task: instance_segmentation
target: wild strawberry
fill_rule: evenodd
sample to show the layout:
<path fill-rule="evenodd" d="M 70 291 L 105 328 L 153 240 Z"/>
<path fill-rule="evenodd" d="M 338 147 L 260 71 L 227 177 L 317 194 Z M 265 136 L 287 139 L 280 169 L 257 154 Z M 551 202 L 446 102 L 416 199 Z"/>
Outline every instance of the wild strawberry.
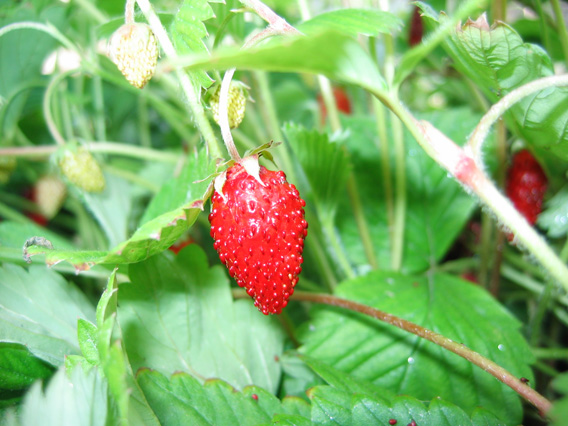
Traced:
<path fill-rule="evenodd" d="M 344 89 L 338 87 L 333 88 L 333 93 L 335 100 L 337 108 L 339 111 L 345 114 L 351 114 L 351 103 Z M 327 109 L 324 102 L 322 95 L 318 93 L 317 100 L 321 112 L 322 122 L 323 124 L 326 120 L 327 114 Z"/>
<path fill-rule="evenodd" d="M 183 249 L 194 242 L 192 238 L 188 235 L 185 235 L 168 248 L 171 251 L 176 255 Z"/>
<path fill-rule="evenodd" d="M 230 128 L 237 128 L 244 118 L 246 106 L 246 98 L 245 89 L 242 83 L 236 82 L 231 82 L 229 87 L 228 100 L 228 119 Z M 209 101 L 213 116 L 215 122 L 219 124 L 219 103 L 221 86 L 219 85 L 213 92 Z"/>
<path fill-rule="evenodd" d="M 105 187 L 105 179 L 99 165 L 90 152 L 83 148 L 80 148 L 75 151 L 69 150 L 65 151 L 59 163 L 59 165 L 64 175 L 74 184 L 78 187 L 88 192 L 101 192 Z"/>
<path fill-rule="evenodd" d="M 212 198 L 212 211 L 209 217 L 214 245 L 221 260 L 228 269 L 230 275 L 236 279 L 238 285 L 246 288 L 247 293 L 255 300 L 254 304 L 264 314 L 279 314 L 287 304 L 297 282 L 303 260 L 302 253 L 308 225 L 304 217 L 305 202 L 301 199 L 295 186 L 287 182 L 284 172 L 270 171 L 259 165 L 256 157 L 247 157 L 229 168 L 216 182 L 216 190 Z"/>
<path fill-rule="evenodd" d="M 513 203 L 516 208 L 527 220 L 531 225 L 535 224 L 542 209 L 543 199 L 547 189 L 548 181 L 546 176 L 543 170 L 537 161 L 528 150 L 521 150 L 513 156 L 512 163 L 507 173 L 506 193 Z"/>
<path fill-rule="evenodd" d="M 156 39 L 154 34 L 148 25 L 140 23 L 123 24 L 118 30 L 116 30 L 109 41 L 108 52 L 110 59 L 114 62 L 130 84 L 138 88 L 142 89 L 152 77 L 156 69 L 159 51 Z"/>
<path fill-rule="evenodd" d="M 6 184 L 9 180 L 12 173 L 16 167 L 16 161 L 15 157 L 3 156 L 0 159 L 0 184 Z"/>
<path fill-rule="evenodd" d="M 421 43 L 424 31 L 424 27 L 421 14 L 420 8 L 415 5 L 412 15 L 410 23 L 409 32 L 409 45 L 414 46 Z"/>
<path fill-rule="evenodd" d="M 56 176 L 47 175 L 40 178 L 36 183 L 34 188 L 33 197 L 34 201 L 37 203 L 40 213 L 48 220 L 52 219 L 59 211 L 65 199 L 67 193 L 65 184 Z"/>

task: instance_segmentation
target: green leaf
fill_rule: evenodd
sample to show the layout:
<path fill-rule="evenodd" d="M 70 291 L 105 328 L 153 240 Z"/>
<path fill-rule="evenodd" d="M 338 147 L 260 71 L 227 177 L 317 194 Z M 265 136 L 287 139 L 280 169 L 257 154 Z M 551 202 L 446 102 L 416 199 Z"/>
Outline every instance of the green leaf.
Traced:
<path fill-rule="evenodd" d="M 210 380 L 202 385 L 197 380 L 185 373 L 176 373 L 169 379 L 157 371 L 141 370 L 138 376 L 138 380 L 152 407 L 157 414 L 162 424 L 180 424 L 178 419 L 183 419 L 183 424 L 224 426 L 256 425 L 270 421 L 274 413 L 296 413 L 300 410 L 306 412 L 307 404 L 296 399 L 291 404 L 281 403 L 277 398 L 267 391 L 257 387 L 248 387 L 242 393 L 238 392 L 226 383 L 220 380 Z"/>
<path fill-rule="evenodd" d="M 460 357 L 425 340 L 389 325 L 355 314 L 346 315 L 344 311 L 328 307 L 315 309 L 313 321 L 303 329 L 299 337 L 303 344 L 301 351 L 355 377 L 363 378 L 396 393 L 405 393 L 424 401 L 439 396 L 459 406 L 469 413 L 480 405 L 508 423 L 517 424 L 521 421 L 522 407 L 518 395 L 508 387 L 477 367 Z M 384 272 L 373 272 L 365 276 L 341 284 L 335 293 L 339 296 L 361 302 L 401 317 L 462 343 L 502 366 L 518 377 L 528 377 L 532 382 L 532 373 L 528 364 L 534 360 L 531 351 L 519 331 L 520 323 L 507 312 L 485 291 L 466 282 L 447 275 L 434 274 L 427 277 L 407 276 Z"/>
<path fill-rule="evenodd" d="M 389 390 L 369 382 L 361 378 L 356 378 L 347 374 L 328 365 L 314 358 L 304 355 L 299 358 L 324 380 L 328 384 L 339 390 L 355 393 L 362 393 L 377 396 L 390 403 L 394 399 L 395 394 Z"/>
<path fill-rule="evenodd" d="M 149 208 L 150 212 L 144 215 L 146 221 L 138 228 L 130 238 L 109 251 L 81 251 L 63 250 L 56 246 L 53 250 L 38 246 L 32 246 L 28 248 L 28 255 L 46 254 L 46 263 L 53 264 L 63 261 L 71 263 L 78 272 L 85 270 L 96 264 L 119 264 L 139 262 L 170 247 L 195 221 L 202 209 L 207 195 L 208 181 L 199 181 L 210 176 L 214 171 L 214 164 L 208 161 L 206 155 L 203 151 L 198 155 L 189 157 L 186 167 L 179 179 L 165 185 L 164 190 L 157 195 L 157 201 L 151 203 Z M 165 198 L 170 201 L 164 203 Z"/>
<path fill-rule="evenodd" d="M 406 154 L 405 161 L 407 206 L 404 238 L 403 271 L 411 273 L 423 271 L 437 264 L 446 254 L 474 211 L 475 202 L 456 181 L 448 177 L 447 172 L 428 156 L 409 133 L 405 132 L 404 141 Z M 374 200 L 363 205 L 379 266 L 385 269 L 390 269 L 390 248 L 386 201 L 380 151 L 374 142 L 377 138 L 375 121 L 368 117 L 355 116 L 351 117 L 344 116 L 341 121 L 348 134 L 346 142 L 360 195 L 362 200 Z M 454 141 L 462 143 L 475 127 L 480 116 L 465 108 L 454 108 L 450 110 L 424 114 L 420 117 L 432 123 Z M 337 226 L 349 257 L 354 265 L 367 266 L 367 260 L 361 244 L 356 222 L 351 215 L 337 215 Z M 349 211 L 351 207 L 345 196 L 339 210 Z M 391 151 L 390 163 L 394 165 L 394 157 Z"/>
<path fill-rule="evenodd" d="M 345 190 L 345 185 L 351 169 L 349 161 L 345 147 L 338 143 L 330 143 L 327 135 L 314 130 L 309 131 L 302 127 L 292 124 L 287 124 L 284 128 L 284 132 L 301 167 L 311 187 L 311 196 L 317 204 L 319 214 L 328 218 L 334 218 L 339 198 L 344 198 Z"/>
<path fill-rule="evenodd" d="M 487 1 L 473 0 L 461 1 L 457 10 L 453 13 L 451 18 L 446 19 L 442 24 L 437 27 L 433 33 L 427 35 L 420 44 L 410 49 L 405 51 L 396 68 L 394 79 L 394 85 L 398 86 L 407 78 L 420 62 L 430 55 L 436 47 L 445 40 L 450 32 L 454 31 L 456 25 L 469 16 L 481 13 L 486 7 Z M 428 5 L 421 2 L 415 2 L 422 9 L 423 13 L 433 13 L 433 9 Z"/>
<path fill-rule="evenodd" d="M 197 53 L 208 53 L 208 50 L 202 39 L 208 35 L 206 28 L 202 21 L 210 19 L 215 16 L 213 10 L 207 0 L 184 0 L 174 18 L 170 31 L 174 45 L 178 54 Z M 189 74 L 195 85 L 207 88 L 212 84 L 213 80 L 203 71 L 196 71 Z"/>
<path fill-rule="evenodd" d="M 83 318 L 94 322 L 95 310 L 83 293 L 56 273 L 43 266 L 31 266 L 28 271 L 18 266 L 7 264 L 0 268 L 0 335 L 2 341 L 24 344 L 37 357 L 54 365 L 62 365 L 64 356 L 68 354 L 78 354 L 79 350 L 77 343 L 77 318 Z"/>
<path fill-rule="evenodd" d="M 131 185 L 125 180 L 107 173 L 105 175 L 106 185 L 104 191 L 100 193 L 93 193 L 81 191 L 80 196 L 84 203 L 86 208 L 91 212 L 99 223 L 109 242 L 109 247 L 114 247 L 127 239 L 128 217 L 130 213 L 132 201 L 131 192 Z"/>
<path fill-rule="evenodd" d="M 0 132 L 3 136 L 3 140 L 9 139 L 13 133 L 29 95 L 29 89 L 43 85 L 41 78 L 41 67 L 45 58 L 58 44 L 56 40 L 47 34 L 31 29 L 23 29 L 13 31 L 0 37 L 0 98 L 11 102 L 0 103 Z M 3 13 L 0 19 L 0 28 L 11 23 L 24 21 L 43 22 L 49 22 L 53 25 L 60 28 L 66 26 L 65 8 L 60 6 L 46 8 L 38 15 L 26 4 L 13 11 Z"/>
<path fill-rule="evenodd" d="M 414 420 L 417 425 L 424 426 L 476 426 L 481 424 L 494 425 L 504 424 L 488 412 L 478 411 L 470 418 L 461 408 L 439 399 L 434 399 L 427 408 L 423 403 L 416 399 L 408 396 L 397 397 L 392 404 L 385 403 L 381 398 L 363 394 L 356 394 L 326 386 L 319 386 L 309 391 L 309 395 L 312 401 L 312 410 L 311 419 L 313 424 L 324 425 L 332 424 L 337 425 L 388 425 L 390 420 L 396 420 L 396 424 L 404 425 L 409 424 Z"/>
<path fill-rule="evenodd" d="M 553 197 L 546 201 L 546 208 L 538 217 L 538 226 L 546 230 L 547 230 L 547 235 L 552 238 L 560 238 L 564 236 L 568 233 L 568 186 L 566 186 L 553 196 Z"/>
<path fill-rule="evenodd" d="M 19 344 L 5 343 L 0 343 L 0 399 L 4 400 L 18 396 L 20 392 L 29 387 L 36 379 L 46 379 L 53 374 L 53 368 L 43 361 L 37 358 L 24 346 Z"/>
<path fill-rule="evenodd" d="M 181 58 L 179 62 L 188 65 L 186 69 L 226 69 L 234 67 L 250 70 L 258 69 L 270 71 L 287 72 L 302 72 L 322 74 L 333 80 L 358 85 L 369 90 L 380 91 L 385 89 L 386 85 L 376 65 L 365 50 L 354 39 L 335 32 L 325 32 L 309 37 L 280 37 L 261 46 L 243 50 L 230 50 L 213 52 L 210 58 L 201 56 Z"/>
<path fill-rule="evenodd" d="M 555 401 L 551 410 L 549 414 L 550 418 L 553 420 L 552 425 L 555 426 L 562 426 L 566 419 L 568 415 L 568 373 L 563 373 L 555 378 L 552 384 L 555 390 L 561 393 L 562 397 Z"/>
<path fill-rule="evenodd" d="M 275 317 L 261 315 L 249 299 L 232 302 L 230 289 L 224 268 L 218 266 L 210 269 L 204 253 L 194 243 L 179 253 L 173 261 L 171 254 L 156 256 L 130 267 L 131 284 L 120 285 L 118 299 L 118 319 L 123 332 L 124 344 L 133 368 L 148 367 L 167 374 L 177 371 L 186 371 L 202 379 L 220 377 L 240 389 L 247 385 L 254 384 L 275 392 L 278 386 L 281 368 L 275 358 L 281 356 L 284 336 Z"/>
<path fill-rule="evenodd" d="M 304 22 L 297 27 L 300 31 L 306 34 L 315 34 L 327 30 L 331 30 L 354 37 L 358 36 L 359 34 L 376 37 L 382 33 L 386 34 L 390 34 L 403 28 L 403 24 L 401 19 L 390 13 L 377 10 L 367 9 L 352 9 L 340 9 L 320 14 L 309 20 Z"/>
<path fill-rule="evenodd" d="M 97 346 L 97 327 L 90 322 L 80 318 L 77 325 L 77 332 L 79 345 L 82 353 L 89 363 L 96 366 L 99 362 L 99 352 Z"/>
<path fill-rule="evenodd" d="M 468 21 L 450 37 L 446 41 L 445 46 L 457 69 L 476 83 L 490 100 L 495 102 L 509 92 L 533 80 L 554 74 L 553 64 L 547 53 L 537 45 L 525 43 L 514 29 L 503 22 L 499 22 L 490 27 L 484 16 L 475 21 Z M 568 160 L 568 87 L 553 87 L 538 92 L 526 97 L 511 107 L 507 116 L 512 128 L 543 156 L 546 152 L 563 160 Z M 436 22 L 443 23 L 447 18 L 442 15 L 438 18 L 430 13 L 426 17 Z"/>
<path fill-rule="evenodd" d="M 107 403 L 107 387 L 95 368 L 86 373 L 82 368 L 75 368 L 71 374 L 71 379 L 67 378 L 65 371 L 62 367 L 50 381 L 45 391 L 43 391 L 41 382 L 36 382 L 25 396 L 21 410 L 20 426 L 32 426 L 36 425 L 49 426 L 75 426 L 79 425 L 92 426 L 105 426 L 108 408 Z"/>

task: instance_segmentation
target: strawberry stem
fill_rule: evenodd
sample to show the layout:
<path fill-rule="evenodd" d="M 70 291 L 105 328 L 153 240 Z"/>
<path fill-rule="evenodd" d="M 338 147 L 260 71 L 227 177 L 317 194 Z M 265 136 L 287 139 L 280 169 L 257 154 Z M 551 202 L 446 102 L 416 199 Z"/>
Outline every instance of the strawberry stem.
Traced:
<path fill-rule="evenodd" d="M 44 117 L 49 131 L 57 144 L 63 146 L 67 143 L 59 131 L 54 119 L 52 111 L 52 101 L 55 90 L 62 81 L 70 75 L 76 72 L 76 70 L 70 70 L 63 73 L 56 75 L 49 83 L 46 90 L 43 101 L 43 105 Z"/>
<path fill-rule="evenodd" d="M 470 149 L 473 157 L 475 161 L 479 166 L 483 166 L 482 155 L 482 147 L 492 126 L 506 111 L 523 98 L 541 90 L 551 87 L 558 86 L 568 86 L 568 75 L 562 75 L 546 77 L 531 82 L 513 90 L 492 106 L 480 121 L 470 138 L 465 149 Z"/>
<path fill-rule="evenodd" d="M 175 71 L 194 117 L 197 126 L 207 145 L 209 151 L 209 155 L 213 158 L 222 158 L 221 147 L 205 114 L 204 109 L 199 99 L 199 96 L 190 80 L 188 75 L 183 69 L 176 67 Z M 174 62 L 178 55 L 168 35 L 159 18 L 148 0 L 136 0 L 140 9 L 141 9 L 166 56 Z"/>
<path fill-rule="evenodd" d="M 135 18 L 135 6 L 136 0 L 127 0 L 125 6 L 125 23 L 128 24 L 133 24 L 135 21 L 134 16 Z"/>
<path fill-rule="evenodd" d="M 539 410 L 542 415 L 546 416 L 552 405 L 550 401 L 499 365 L 462 344 L 456 342 L 438 333 L 396 316 L 360 303 L 340 298 L 332 295 L 312 293 L 297 290 L 291 298 L 296 301 L 305 301 L 324 304 L 339 307 L 363 314 L 389 324 L 425 339 L 439 346 L 460 356 L 484 370 L 512 389 Z M 243 290 L 233 291 L 234 297 L 249 297 Z"/>
<path fill-rule="evenodd" d="M 221 129 L 222 137 L 226 147 L 232 159 L 238 162 L 241 158 L 235 145 L 230 128 L 228 114 L 228 98 L 229 90 L 232 78 L 235 72 L 236 68 L 232 68 L 226 71 L 222 81 L 219 99 L 219 125 Z"/>

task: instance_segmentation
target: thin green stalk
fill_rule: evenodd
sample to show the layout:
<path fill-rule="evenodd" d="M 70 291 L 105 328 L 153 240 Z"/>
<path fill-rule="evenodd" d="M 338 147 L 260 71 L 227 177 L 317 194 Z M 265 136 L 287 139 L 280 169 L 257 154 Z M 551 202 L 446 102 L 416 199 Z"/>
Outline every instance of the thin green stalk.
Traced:
<path fill-rule="evenodd" d="M 395 159 L 395 183 L 394 206 L 394 217 L 393 244 L 391 247 L 391 266 L 395 271 L 399 271 L 402 266 L 404 246 L 406 213 L 407 204 L 406 183 L 406 155 L 404 141 L 402 122 L 396 117 L 394 113 L 391 113 L 391 120 L 393 132 L 393 136 Z"/>
<path fill-rule="evenodd" d="M 472 155 L 475 161 L 478 165 L 482 165 L 482 147 L 492 126 L 509 108 L 522 99 L 531 94 L 550 87 L 568 85 L 568 75 L 560 75 L 556 76 L 545 77 L 531 82 L 516 89 L 506 95 L 493 105 L 480 121 L 468 141 L 468 149 L 471 149 Z"/>
<path fill-rule="evenodd" d="M 540 359 L 553 360 L 568 360 L 568 348 L 536 348 L 536 347 L 531 349 L 536 358 Z"/>
<path fill-rule="evenodd" d="M 337 232 L 332 219 L 326 219 L 322 214 L 318 214 L 322 222 L 322 226 L 325 233 L 326 239 L 330 245 L 335 255 L 335 259 L 346 277 L 350 279 L 355 277 L 356 275 L 347 257 L 344 249 L 338 237 Z"/>
<path fill-rule="evenodd" d="M 105 164 L 103 167 L 104 170 L 114 175 L 122 178 L 143 188 L 147 189 L 151 192 L 155 194 L 159 192 L 161 187 L 160 185 L 157 185 L 143 178 L 139 175 L 135 173 L 120 168 Z"/>
<path fill-rule="evenodd" d="M 507 370 L 464 345 L 435 332 L 422 327 L 404 319 L 360 303 L 330 295 L 296 291 L 291 300 L 324 304 L 346 309 L 352 312 L 357 312 L 386 323 L 427 340 L 443 348 L 460 356 L 493 376 L 498 380 L 508 386 L 534 406 L 545 416 L 552 406 L 551 402 Z M 249 297 L 244 290 L 233 291 L 233 297 L 244 298 Z"/>
<path fill-rule="evenodd" d="M 531 292 L 537 295 L 542 296 L 545 291 L 545 285 L 538 281 L 532 278 L 524 272 L 519 271 L 511 266 L 504 264 L 501 270 L 502 276 L 510 281 Z M 562 295 L 557 295 L 555 298 L 556 301 L 561 304 L 568 307 L 568 296 Z"/>
<path fill-rule="evenodd" d="M 69 141 L 75 139 L 74 127 L 73 124 L 74 121 L 71 117 L 71 110 L 69 102 L 68 89 L 68 84 L 66 83 L 59 87 L 59 93 L 57 99 L 60 106 L 62 124 L 65 134 L 65 139 Z"/>
<path fill-rule="evenodd" d="M 378 269 L 378 264 L 373 243 L 364 212 L 363 206 L 359 196 L 357 183 L 353 172 L 351 172 L 348 178 L 347 185 L 348 195 L 350 199 L 351 208 L 352 208 L 365 253 L 367 259 L 372 269 Z"/>
<path fill-rule="evenodd" d="M 134 145 L 105 141 L 85 141 L 84 145 L 89 151 L 103 153 L 111 154 L 154 161 L 159 161 L 173 163 L 177 163 L 181 155 L 171 152 L 160 151 L 148 148 L 141 147 Z M 0 148 L 0 155 L 23 157 L 48 157 L 56 151 L 58 147 L 51 145 L 46 146 L 34 146 L 26 147 Z"/>
<path fill-rule="evenodd" d="M 385 108 L 377 98 L 373 97 L 372 103 L 376 121 L 378 135 L 377 144 L 381 157 L 381 165 L 387 215 L 387 220 L 389 239 L 389 246 L 393 247 L 394 237 L 393 233 L 395 220 L 394 209 L 394 202 L 392 176 L 389 148 L 389 140 L 387 130 Z"/>
<path fill-rule="evenodd" d="M 568 262 L 568 237 L 561 251 L 560 256 L 561 260 L 565 262 Z"/>
<path fill-rule="evenodd" d="M 147 99 L 144 97 L 138 97 L 137 108 L 138 125 L 140 145 L 145 148 L 151 148 L 152 145 L 151 140 L 149 118 L 148 114 Z"/>
<path fill-rule="evenodd" d="M 550 304 L 552 297 L 553 285 L 550 281 L 545 287 L 544 292 L 540 296 L 538 300 L 536 309 L 530 321 L 528 329 L 529 342 L 531 346 L 537 346 L 540 344 L 542 325 Z"/>
<path fill-rule="evenodd" d="M 76 3 L 79 4 L 82 9 L 84 9 L 87 15 L 92 18 L 99 24 L 103 24 L 108 22 L 108 17 L 97 8 L 94 3 L 89 0 L 72 0 Z"/>
<path fill-rule="evenodd" d="M 192 84 L 187 73 L 182 68 L 176 68 L 176 75 L 180 82 L 182 88 L 194 117 L 197 126 L 206 143 L 209 151 L 209 155 L 213 158 L 223 158 L 221 145 L 217 139 L 200 101 L 199 96 Z M 177 57 L 177 53 L 168 35 L 159 18 L 148 0 L 135 0 L 138 4 L 160 44 L 166 56 L 174 61 Z"/>
<path fill-rule="evenodd" d="M 56 124 L 53 116 L 52 107 L 52 101 L 54 94 L 55 90 L 63 80 L 76 71 L 77 70 L 71 70 L 66 72 L 56 75 L 51 81 L 48 85 L 46 91 L 44 95 L 43 106 L 44 117 L 48 128 L 50 133 L 58 145 L 65 145 L 65 140 L 59 131 Z"/>
<path fill-rule="evenodd" d="M 463 258 L 446 262 L 438 266 L 435 266 L 437 272 L 449 273 L 460 274 L 470 269 L 478 268 L 480 263 L 479 259 L 472 257 L 468 258 Z"/>
<path fill-rule="evenodd" d="M 473 145 L 479 150 L 490 126 L 506 109 L 505 105 L 510 106 L 511 99 L 518 99 L 522 98 L 516 89 L 494 105 L 480 123 L 470 139 L 470 145 L 466 151 L 460 147 L 427 122 L 418 122 L 398 101 L 382 91 L 375 91 L 375 95 L 395 112 L 428 155 L 435 160 L 470 190 L 478 196 L 480 200 L 490 208 L 500 222 L 514 233 L 516 238 L 563 287 L 568 291 L 568 266 L 564 264 L 541 236 L 528 224 L 526 220 L 515 208 L 512 204 L 494 185 L 484 173 L 483 168 L 478 167 L 476 160 L 466 154 Z M 556 76 L 541 79 L 524 86 L 523 93 L 559 84 L 568 84 L 568 76 Z M 506 104 L 501 103 L 505 100 Z"/>
<path fill-rule="evenodd" d="M 541 36 L 546 51 L 549 52 L 551 51 L 551 42 L 550 37 L 549 28 L 546 21 L 546 16 L 542 7 L 542 0 L 536 0 L 532 2 L 534 6 L 539 19 L 539 33 Z"/>
<path fill-rule="evenodd" d="M 478 275 L 480 284 L 485 288 L 488 289 L 489 285 L 489 272 L 492 261 L 492 257 L 493 253 L 492 249 L 493 241 L 493 232 L 494 230 L 493 221 L 489 213 L 485 212 L 482 212 L 481 217 L 481 230 L 479 250 L 480 263 L 479 268 L 479 273 Z"/>
<path fill-rule="evenodd" d="M 31 219 L 22 214 L 18 211 L 12 208 L 1 202 L 0 203 L 0 217 L 2 217 L 6 220 L 12 221 L 25 224 L 31 223 Z"/>
<path fill-rule="evenodd" d="M 534 365 L 534 368 L 540 372 L 545 374 L 553 378 L 558 376 L 559 372 L 555 369 L 551 367 L 546 363 L 541 361 L 537 361 Z"/>
<path fill-rule="evenodd" d="M 551 4 L 555 15 L 556 21 L 556 25 L 558 33 L 560 39 L 563 52 L 565 63 L 568 67 L 568 31 L 559 0 L 551 0 Z"/>

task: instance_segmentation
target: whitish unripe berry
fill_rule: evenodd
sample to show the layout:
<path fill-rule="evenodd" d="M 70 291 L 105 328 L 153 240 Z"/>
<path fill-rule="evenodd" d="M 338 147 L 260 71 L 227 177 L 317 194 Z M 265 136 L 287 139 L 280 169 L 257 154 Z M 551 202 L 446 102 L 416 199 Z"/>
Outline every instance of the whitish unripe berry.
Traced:
<path fill-rule="evenodd" d="M 140 23 L 123 24 L 112 36 L 109 42 L 108 53 L 110 58 L 117 66 L 122 73 L 131 84 L 136 87 L 142 89 L 153 76 L 156 68 L 159 51 L 155 36 L 148 25 Z"/>
<path fill-rule="evenodd" d="M 242 83 L 235 82 L 231 82 L 228 94 L 228 119 L 230 128 L 237 128 L 244 118 L 246 105 L 246 97 Z M 217 86 L 210 99 L 210 106 L 215 121 L 219 124 L 220 120 L 220 110 L 219 105 L 221 86 Z"/>

